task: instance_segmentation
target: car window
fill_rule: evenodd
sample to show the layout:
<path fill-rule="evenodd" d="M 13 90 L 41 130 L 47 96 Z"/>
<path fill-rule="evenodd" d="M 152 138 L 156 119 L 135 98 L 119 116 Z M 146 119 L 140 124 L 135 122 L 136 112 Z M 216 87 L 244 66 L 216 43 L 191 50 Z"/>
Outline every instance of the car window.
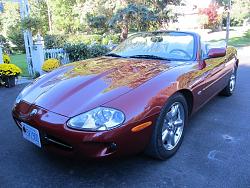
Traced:
<path fill-rule="evenodd" d="M 179 60 L 189 60 L 193 59 L 194 55 L 194 39 L 191 34 L 176 32 L 168 32 L 164 33 L 158 32 L 160 33 L 139 33 L 134 35 L 130 37 L 115 48 L 111 53 L 117 54 L 121 56 L 127 57 L 139 55 L 152 55 L 157 56 L 168 59 Z"/>

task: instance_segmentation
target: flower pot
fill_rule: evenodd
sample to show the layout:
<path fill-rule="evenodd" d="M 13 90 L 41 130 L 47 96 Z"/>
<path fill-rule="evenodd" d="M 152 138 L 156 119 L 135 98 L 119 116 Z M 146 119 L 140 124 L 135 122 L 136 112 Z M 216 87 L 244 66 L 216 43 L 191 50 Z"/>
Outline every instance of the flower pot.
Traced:
<path fill-rule="evenodd" d="M 6 83 L 5 84 L 4 83 L 5 87 L 10 88 L 10 87 L 14 87 L 15 85 L 15 76 L 2 76 L 2 80 Z"/>

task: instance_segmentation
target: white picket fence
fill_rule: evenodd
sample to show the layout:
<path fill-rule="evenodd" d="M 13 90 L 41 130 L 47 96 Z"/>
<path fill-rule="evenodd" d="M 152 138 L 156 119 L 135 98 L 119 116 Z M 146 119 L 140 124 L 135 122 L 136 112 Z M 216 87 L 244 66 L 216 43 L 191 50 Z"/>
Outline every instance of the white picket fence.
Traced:
<path fill-rule="evenodd" d="M 69 57 L 69 56 L 63 48 L 59 48 L 55 49 L 44 49 L 44 57 L 45 59 L 54 58 L 60 60 L 61 64 L 66 64 L 70 62 Z"/>

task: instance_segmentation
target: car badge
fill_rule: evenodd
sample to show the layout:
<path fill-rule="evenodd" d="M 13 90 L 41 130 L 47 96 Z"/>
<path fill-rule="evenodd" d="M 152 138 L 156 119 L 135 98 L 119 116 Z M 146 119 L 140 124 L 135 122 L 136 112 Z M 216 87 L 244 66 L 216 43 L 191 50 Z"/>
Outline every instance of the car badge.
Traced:
<path fill-rule="evenodd" d="M 33 116 L 37 114 L 38 110 L 37 109 L 33 109 L 30 113 L 30 116 Z"/>

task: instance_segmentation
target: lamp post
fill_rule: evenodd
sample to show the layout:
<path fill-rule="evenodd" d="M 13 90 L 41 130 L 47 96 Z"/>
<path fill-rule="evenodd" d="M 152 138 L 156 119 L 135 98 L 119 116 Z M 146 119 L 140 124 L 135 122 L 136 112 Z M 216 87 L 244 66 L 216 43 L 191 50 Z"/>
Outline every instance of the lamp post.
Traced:
<path fill-rule="evenodd" d="M 228 6 L 227 9 L 227 18 L 226 33 L 226 46 L 228 46 L 229 37 L 230 25 L 230 16 L 231 8 L 232 0 L 229 0 Z"/>

